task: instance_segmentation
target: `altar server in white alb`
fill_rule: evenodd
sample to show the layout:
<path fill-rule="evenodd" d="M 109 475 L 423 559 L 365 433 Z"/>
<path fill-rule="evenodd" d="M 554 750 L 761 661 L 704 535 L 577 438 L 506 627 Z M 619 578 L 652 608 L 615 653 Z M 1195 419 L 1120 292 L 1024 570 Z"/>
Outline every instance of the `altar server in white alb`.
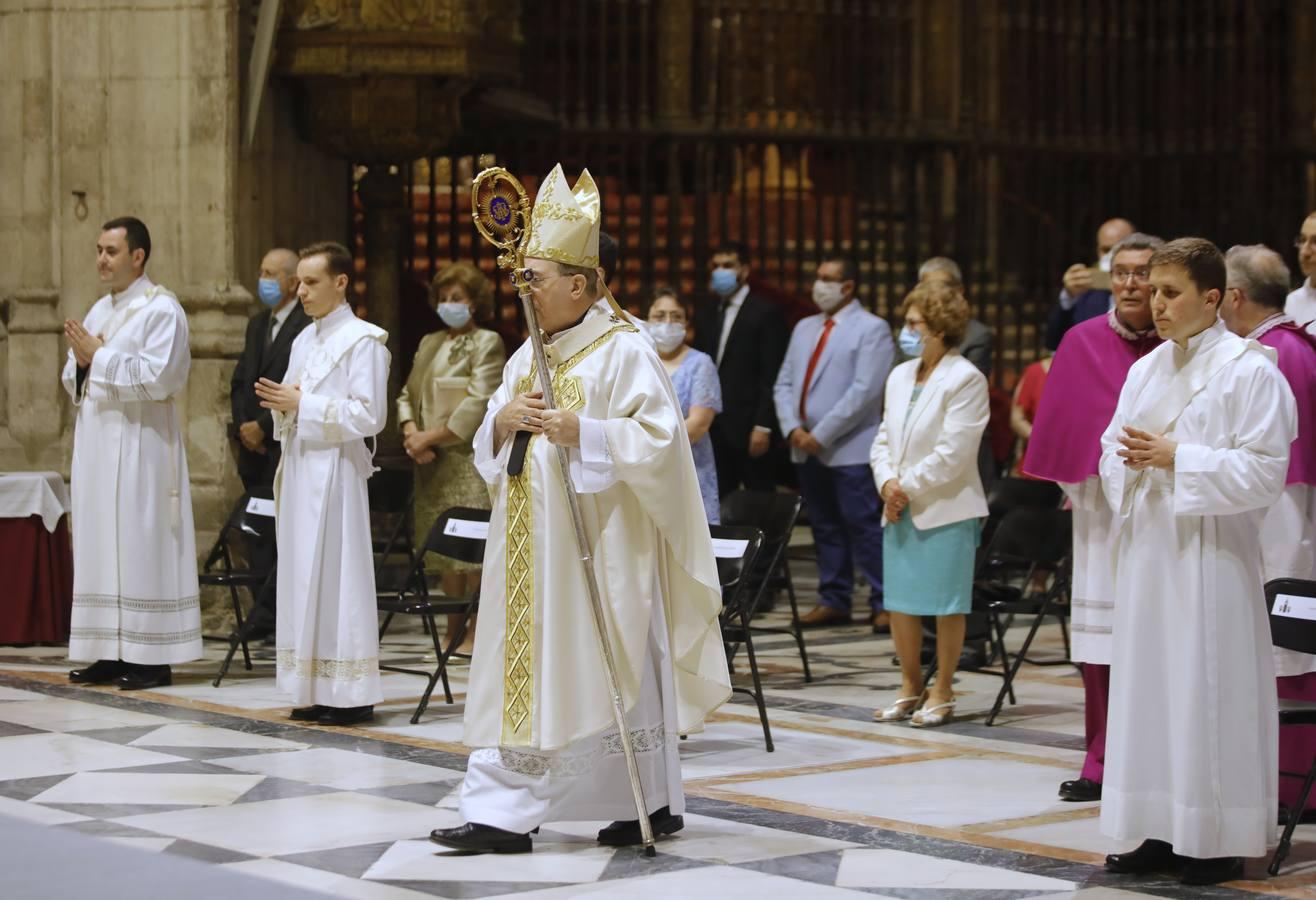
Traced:
<path fill-rule="evenodd" d="M 530 833 L 549 820 L 616 820 L 597 835 L 601 843 L 618 846 L 640 843 L 640 831 L 565 491 L 578 492 L 650 821 L 657 836 L 682 828 L 683 798 L 677 743 L 679 735 L 701 729 L 707 715 L 729 697 L 730 683 L 718 623 L 721 594 L 704 510 L 680 404 L 662 363 L 634 326 L 597 304 L 600 196 L 587 171 L 570 190 L 559 165 L 543 183 L 532 214 L 523 278 L 530 283 L 559 409 L 548 412 L 538 390 L 532 345 L 524 344 L 511 358 L 474 442 L 476 466 L 494 491 L 481 609 L 466 704 L 464 742 L 473 747 L 459 801 L 463 825 L 432 832 L 435 842 L 464 851 L 516 853 L 531 850 Z M 506 471 L 516 431 L 532 433 L 523 469 L 513 477 Z M 572 485 L 564 484 L 554 445 L 569 447 Z"/>
<path fill-rule="evenodd" d="M 93 664 L 70 672 L 71 682 L 95 684 L 117 683 L 124 690 L 170 685 L 171 666 L 200 658 L 202 651 L 194 527 L 181 420 L 173 399 L 185 388 L 190 366 L 189 333 L 186 315 L 174 295 L 151 281 L 144 271 L 152 249 L 148 228 L 137 218 L 118 218 L 104 224 L 97 246 L 98 274 L 109 293 L 95 303 L 83 321 L 66 320 L 64 330 L 71 349 L 61 378 L 77 409 L 71 476 L 74 583 L 69 658 Z"/>
<path fill-rule="evenodd" d="M 340 244 L 325 241 L 300 251 L 298 299 L 314 323 L 295 338 L 283 385 L 263 378 L 255 386 L 263 407 L 273 410 L 273 426 L 284 451 L 274 482 L 278 558 L 276 631 L 278 683 L 299 705 L 290 712 L 293 719 L 328 725 L 350 725 L 369 720 L 380 698 L 376 600 L 367 482 L 373 471 L 373 439 L 384 427 L 387 415 L 387 383 L 390 360 L 385 331 L 356 317 L 346 299 L 353 263 L 350 253 Z"/>
<path fill-rule="evenodd" d="M 1154 323 L 1165 342 L 1131 367 L 1111 423 L 1102 437 L 1101 484 L 1116 516 L 1115 561 L 1116 580 L 1109 718 L 1101 818 L 1102 832 L 1120 840 L 1144 840 L 1136 850 L 1107 857 L 1107 868 L 1125 875 L 1177 870 L 1184 884 L 1213 884 L 1242 876 L 1242 857 L 1262 857 L 1275 830 L 1277 803 L 1277 700 L 1269 626 L 1264 603 L 1261 534 L 1264 511 L 1282 495 L 1297 423 L 1294 397 L 1269 348 L 1231 333 L 1216 316 L 1226 287 L 1226 263 L 1214 244 L 1199 238 L 1182 238 L 1157 249 L 1149 261 Z"/>

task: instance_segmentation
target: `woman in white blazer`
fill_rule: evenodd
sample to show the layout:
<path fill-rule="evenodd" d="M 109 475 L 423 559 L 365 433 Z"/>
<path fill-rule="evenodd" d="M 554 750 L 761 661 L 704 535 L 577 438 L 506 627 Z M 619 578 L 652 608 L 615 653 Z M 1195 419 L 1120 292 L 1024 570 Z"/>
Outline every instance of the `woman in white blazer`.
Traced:
<path fill-rule="evenodd" d="M 901 349 L 912 359 L 894 368 L 885 388 L 885 415 L 869 455 L 876 484 L 884 501 L 884 578 L 885 602 L 902 671 L 901 699 L 874 714 L 879 722 L 910 720 L 917 727 L 939 726 L 950 719 L 954 706 L 953 681 L 965 637 L 965 614 L 970 610 L 976 549 L 980 538 L 980 518 L 987 516 L 987 504 L 977 465 L 978 449 L 989 417 L 988 386 L 982 373 L 954 349 L 962 339 L 971 313 L 960 293 L 942 284 L 926 283 L 916 287 L 904 303 L 905 326 L 900 335 Z M 930 689 L 922 683 L 921 661 L 922 615 L 937 616 L 937 674 Z"/>

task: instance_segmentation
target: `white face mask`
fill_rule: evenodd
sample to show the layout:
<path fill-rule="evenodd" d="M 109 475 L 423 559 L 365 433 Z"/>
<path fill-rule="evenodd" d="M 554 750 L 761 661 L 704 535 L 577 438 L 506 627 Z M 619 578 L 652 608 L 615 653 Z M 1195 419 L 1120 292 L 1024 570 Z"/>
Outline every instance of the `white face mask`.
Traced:
<path fill-rule="evenodd" d="M 812 298 L 816 305 L 825 313 L 830 313 L 844 302 L 843 288 L 840 283 L 815 280 L 812 289 Z"/>
<path fill-rule="evenodd" d="M 647 327 L 660 353 L 670 353 L 684 343 L 686 336 L 686 327 L 684 323 L 664 322 L 647 323 Z"/>

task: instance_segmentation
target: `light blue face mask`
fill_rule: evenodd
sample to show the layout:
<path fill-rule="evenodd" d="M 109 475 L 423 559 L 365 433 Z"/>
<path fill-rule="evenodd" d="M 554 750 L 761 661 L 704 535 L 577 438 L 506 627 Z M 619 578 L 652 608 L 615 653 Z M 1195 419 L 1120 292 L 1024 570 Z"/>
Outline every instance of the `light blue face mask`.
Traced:
<path fill-rule="evenodd" d="M 463 302 L 446 302 L 437 304 L 437 313 L 445 325 L 453 329 L 461 329 L 469 323 L 471 318 L 471 311 L 469 305 Z"/>
<path fill-rule="evenodd" d="M 898 342 L 900 349 L 905 356 L 912 358 L 921 357 L 924 347 L 924 340 L 921 334 L 904 325 L 898 337 Z"/>
<path fill-rule="evenodd" d="M 739 278 L 736 270 L 725 268 L 717 268 L 712 271 L 710 282 L 710 287 L 713 292 L 723 297 L 727 297 L 736 292 L 739 285 Z"/>
<path fill-rule="evenodd" d="M 258 284 L 258 297 L 263 304 L 270 307 L 275 307 L 283 298 L 283 291 L 278 279 L 260 278 Z"/>
<path fill-rule="evenodd" d="M 685 323 L 663 322 L 653 322 L 646 324 L 658 350 L 662 353 L 670 353 L 676 349 L 686 340 L 686 327 Z"/>

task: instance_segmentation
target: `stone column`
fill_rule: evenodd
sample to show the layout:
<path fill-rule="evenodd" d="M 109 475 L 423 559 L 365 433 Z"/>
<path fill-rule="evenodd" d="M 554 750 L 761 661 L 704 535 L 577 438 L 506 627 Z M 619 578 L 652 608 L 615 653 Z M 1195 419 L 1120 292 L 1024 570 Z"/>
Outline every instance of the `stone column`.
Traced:
<path fill-rule="evenodd" d="M 25 289 L 8 298 L 8 418 L 10 435 L 21 445 L 28 464 L 66 471 L 61 442 L 64 421 L 70 407 L 60 381 L 66 347 L 62 345 L 62 321 L 59 315 L 59 292 L 55 290 Z"/>
<path fill-rule="evenodd" d="M 373 165 L 359 183 L 358 193 L 365 210 L 367 308 L 369 319 L 389 333 L 387 346 L 392 356 L 388 387 L 389 408 L 388 423 L 377 441 L 381 451 L 400 451 L 394 401 L 400 392 L 401 350 L 401 252 L 403 238 L 408 235 L 403 178 L 394 168 L 386 165 Z"/>

